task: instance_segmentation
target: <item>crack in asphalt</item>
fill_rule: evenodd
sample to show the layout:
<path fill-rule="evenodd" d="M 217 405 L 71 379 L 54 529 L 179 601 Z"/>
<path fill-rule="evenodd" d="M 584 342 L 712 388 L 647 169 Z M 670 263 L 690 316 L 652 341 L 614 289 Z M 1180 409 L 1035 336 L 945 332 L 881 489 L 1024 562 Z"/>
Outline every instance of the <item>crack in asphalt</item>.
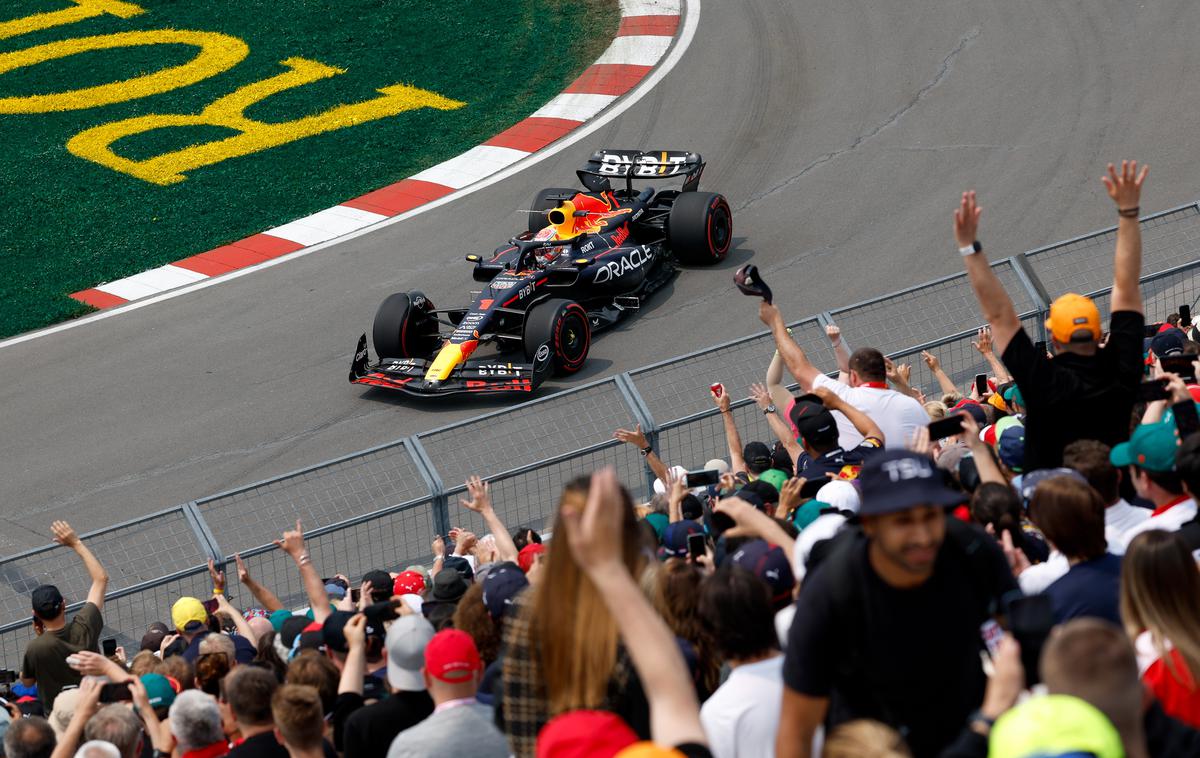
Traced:
<path fill-rule="evenodd" d="M 859 136 L 847 147 L 827 153 L 817 158 L 805 166 L 797 173 L 769 189 L 751 197 L 738 206 L 733 210 L 741 211 L 780 192 L 798 181 L 810 171 L 855 150 L 894 124 L 917 105 L 949 75 L 955 58 L 967 48 L 980 34 L 980 27 L 974 27 L 960 38 L 957 45 L 944 57 L 935 76 L 919 89 L 913 98 L 890 115 L 870 131 Z"/>

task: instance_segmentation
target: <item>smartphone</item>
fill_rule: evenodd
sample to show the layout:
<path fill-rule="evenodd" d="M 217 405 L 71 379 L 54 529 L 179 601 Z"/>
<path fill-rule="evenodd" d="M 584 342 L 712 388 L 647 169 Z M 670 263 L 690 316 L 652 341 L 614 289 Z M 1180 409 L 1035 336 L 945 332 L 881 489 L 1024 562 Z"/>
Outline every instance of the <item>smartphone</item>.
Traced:
<path fill-rule="evenodd" d="M 702 556 L 706 554 L 706 537 L 703 533 L 689 534 L 687 541 L 689 557 L 694 561 L 698 560 Z"/>
<path fill-rule="evenodd" d="M 99 698 L 99 702 L 104 703 L 112 703 L 133 700 L 128 681 L 118 683 L 108 683 L 101 686 Z"/>
<path fill-rule="evenodd" d="M 1173 355 L 1159 358 L 1159 362 L 1163 371 L 1176 374 L 1186 381 L 1194 382 L 1196 378 L 1195 373 L 1194 361 L 1200 356 L 1188 355 Z"/>
<path fill-rule="evenodd" d="M 706 470 L 690 471 L 686 473 L 685 480 L 685 484 L 689 489 L 699 487 L 705 487 L 711 485 L 718 484 L 720 480 L 720 471 L 713 469 Z"/>
<path fill-rule="evenodd" d="M 113 657 L 116 653 L 116 647 L 117 647 L 115 638 L 109 638 L 101 641 L 101 652 L 106 657 Z"/>
<path fill-rule="evenodd" d="M 361 596 L 361 588 L 353 588 L 350 590 L 351 600 L 356 604 L 360 602 Z"/>
<path fill-rule="evenodd" d="M 724 389 L 723 384 L 718 382 L 710 385 L 710 389 L 717 398 L 721 398 L 724 393 Z"/>
<path fill-rule="evenodd" d="M 1192 434 L 1200 430 L 1200 415 L 1197 411 L 1195 403 L 1189 398 L 1188 400 L 1172 405 L 1173 415 L 1180 439 L 1185 439 Z"/>
<path fill-rule="evenodd" d="M 977 374 L 974 379 L 976 392 L 978 396 L 982 398 L 989 390 L 986 374 Z"/>
<path fill-rule="evenodd" d="M 1035 351 L 1039 356 L 1047 354 L 1047 345 L 1046 341 L 1037 341 L 1035 344 Z"/>
<path fill-rule="evenodd" d="M 1170 397 L 1170 393 L 1167 387 L 1168 379 L 1164 378 L 1160 378 L 1143 382 L 1139 386 L 1137 399 L 1142 402 L 1151 402 L 1166 399 Z"/>
<path fill-rule="evenodd" d="M 1022 662 L 1025 669 L 1027 687 L 1031 687 L 1040 681 L 1038 668 L 1042 649 L 1054 624 L 1054 616 L 1051 601 L 1047 595 L 1039 594 L 1010 600 L 1007 607 L 1007 617 L 1009 629 L 1020 646 Z"/>
<path fill-rule="evenodd" d="M 960 414 L 956 414 L 931 422 L 927 426 L 931 440 L 938 440 L 953 437 L 963 432 L 963 419 Z"/>
<path fill-rule="evenodd" d="M 1191 325 L 1191 316 L 1190 305 L 1186 304 L 1178 305 L 1178 312 L 1180 315 L 1180 327 L 1187 330 Z"/>
<path fill-rule="evenodd" d="M 735 524 L 734 520 L 728 514 L 716 510 L 712 510 L 710 520 L 711 528 L 710 530 L 714 537 L 717 537 L 729 529 L 733 528 Z"/>
<path fill-rule="evenodd" d="M 216 613 L 218 606 L 218 602 L 214 597 L 206 600 L 202 601 L 202 605 L 206 611 L 210 616 Z"/>

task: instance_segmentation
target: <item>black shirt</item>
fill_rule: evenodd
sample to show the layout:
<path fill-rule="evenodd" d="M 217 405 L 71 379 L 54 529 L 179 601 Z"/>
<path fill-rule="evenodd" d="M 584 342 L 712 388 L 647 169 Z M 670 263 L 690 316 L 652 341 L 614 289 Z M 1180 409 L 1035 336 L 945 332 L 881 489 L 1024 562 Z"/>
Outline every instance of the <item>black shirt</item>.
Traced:
<path fill-rule="evenodd" d="M 1025 471 L 1061 466 L 1063 448 L 1071 442 L 1082 439 L 1095 439 L 1112 446 L 1129 438 L 1131 415 L 1144 370 L 1142 346 L 1145 319 L 1142 314 L 1130 310 L 1112 313 L 1108 343 L 1091 357 L 1062 352 L 1051 360 L 1037 350 L 1023 328 L 1018 331 L 1001 356 L 1019 388 L 1027 409 L 1025 428 Z"/>
<path fill-rule="evenodd" d="M 982 646 L 981 627 L 1005 593 L 1017 589 L 1008 565 L 995 541 L 979 530 L 947 517 L 946 538 L 937 557 L 932 578 L 917 588 L 902 590 L 886 585 L 869 564 L 867 539 L 859 529 L 847 531 L 827 559 L 804 581 L 788 640 L 784 668 L 784 682 L 791 690 L 813 697 L 830 697 L 828 728 L 858 718 L 876 718 L 899 729 L 917 757 L 934 756 L 957 737 L 969 714 L 981 704 L 986 682 L 979 656 Z"/>
<path fill-rule="evenodd" d="M 345 722 L 343 737 L 344 755 L 367 758 L 385 758 L 393 739 L 402 731 L 416 725 L 433 713 L 434 704 L 427 691 L 398 691 L 379 702 L 355 711 Z"/>
<path fill-rule="evenodd" d="M 227 754 L 226 758 L 289 758 L 289 754 L 286 748 L 278 742 L 273 731 L 268 731 L 246 739 L 235 747 Z M 327 740 L 323 744 L 325 758 L 337 758 L 337 754 Z"/>

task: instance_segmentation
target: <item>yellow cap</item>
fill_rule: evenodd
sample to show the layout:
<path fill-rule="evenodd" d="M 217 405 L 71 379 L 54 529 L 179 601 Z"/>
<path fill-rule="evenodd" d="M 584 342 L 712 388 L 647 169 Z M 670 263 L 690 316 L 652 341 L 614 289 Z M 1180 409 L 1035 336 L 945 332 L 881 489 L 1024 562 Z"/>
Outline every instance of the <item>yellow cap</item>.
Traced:
<path fill-rule="evenodd" d="M 1094 302 L 1088 297 L 1074 293 L 1067 293 L 1055 300 L 1050 307 L 1050 316 L 1045 322 L 1046 329 L 1050 330 L 1055 340 L 1060 343 L 1079 341 L 1099 340 L 1101 335 L 1100 314 Z"/>
<path fill-rule="evenodd" d="M 685 758 L 684 754 L 675 749 L 661 746 L 649 741 L 642 741 L 629 746 L 620 751 L 614 758 Z"/>
<path fill-rule="evenodd" d="M 191 622 L 199 622 L 202 626 L 206 623 L 208 615 L 201 601 L 193 597 L 185 596 L 176 601 L 171 610 L 172 620 L 177 630 L 184 631 Z"/>

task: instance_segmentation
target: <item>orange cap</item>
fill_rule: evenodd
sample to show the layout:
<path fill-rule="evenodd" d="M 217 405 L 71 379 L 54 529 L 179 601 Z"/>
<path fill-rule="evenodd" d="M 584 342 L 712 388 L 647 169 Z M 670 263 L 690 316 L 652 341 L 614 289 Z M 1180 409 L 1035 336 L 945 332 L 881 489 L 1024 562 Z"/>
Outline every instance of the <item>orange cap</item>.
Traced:
<path fill-rule="evenodd" d="M 1100 317 L 1098 309 L 1093 301 L 1088 297 L 1074 293 L 1067 293 L 1056 299 L 1050 307 L 1050 315 L 1044 325 L 1050 330 L 1055 340 L 1060 343 L 1067 343 L 1075 341 L 1099 340 L 1101 334 Z"/>

